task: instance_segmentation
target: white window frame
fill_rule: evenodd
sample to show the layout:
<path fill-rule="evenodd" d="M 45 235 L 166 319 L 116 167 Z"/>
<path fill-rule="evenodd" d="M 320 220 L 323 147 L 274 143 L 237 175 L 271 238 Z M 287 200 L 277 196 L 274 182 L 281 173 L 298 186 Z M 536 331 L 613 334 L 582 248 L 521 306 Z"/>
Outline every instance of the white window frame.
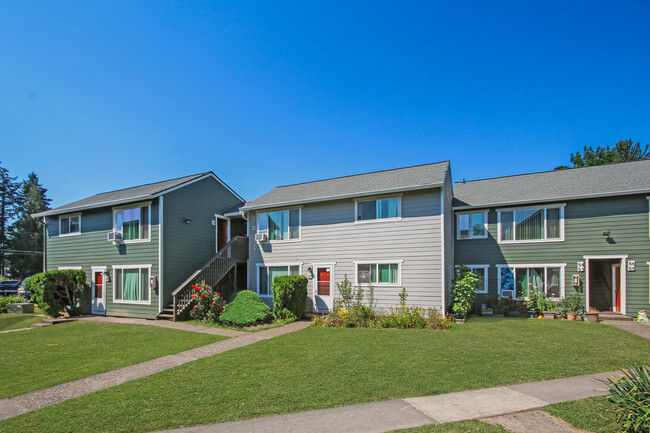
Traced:
<path fill-rule="evenodd" d="M 267 236 L 267 242 L 272 243 L 284 243 L 301 242 L 302 238 L 302 206 L 297 206 L 299 207 L 295 207 L 276 209 L 269 210 L 262 212 L 258 212 L 256 216 L 257 218 L 256 225 L 256 233 L 265 233 Z M 285 211 L 289 212 L 292 210 L 299 210 L 299 215 L 298 238 L 279 240 L 271 240 L 269 235 L 268 224 L 268 214 L 274 212 L 280 212 Z M 266 230 L 260 230 L 260 226 L 259 222 L 262 217 L 266 218 Z"/>
<path fill-rule="evenodd" d="M 64 270 L 82 270 L 82 266 L 60 266 L 57 268 L 59 271 Z"/>
<path fill-rule="evenodd" d="M 63 237 L 76 236 L 81 235 L 81 213 L 74 213 L 72 214 L 60 215 L 58 219 L 59 225 L 59 237 Z M 73 232 L 64 234 L 63 235 L 61 230 L 62 224 L 62 220 L 67 219 L 73 218 L 78 216 L 79 220 L 79 231 L 77 232 Z M 69 221 L 68 224 L 69 226 Z"/>
<path fill-rule="evenodd" d="M 498 232 L 498 244 L 515 244 L 536 243 L 559 242 L 563 242 L 565 239 L 565 203 L 561 203 L 559 204 L 551 204 L 532 206 L 505 208 L 497 209 L 498 217 L 498 222 L 497 226 Z M 516 236 L 516 220 L 514 218 L 516 211 L 529 210 L 534 210 L 544 209 L 544 239 L 522 240 L 502 240 L 502 229 L 501 216 L 502 212 L 513 212 L 513 236 Z M 547 229 L 547 210 L 557 208 L 560 210 L 560 238 L 548 238 Z"/>
<path fill-rule="evenodd" d="M 546 285 L 548 281 L 548 268 L 560 268 L 560 297 L 551 297 L 548 299 L 558 300 L 566 298 L 566 277 L 565 279 L 567 263 L 547 263 L 545 264 L 502 264 L 496 265 L 498 278 L 497 293 L 502 297 L 501 276 L 501 268 L 509 268 L 513 269 L 514 293 L 513 299 L 529 299 L 524 297 L 517 297 L 517 289 L 516 285 L 517 277 L 516 273 L 518 268 L 544 268 L 544 284 Z M 544 287 L 546 294 L 548 288 Z"/>
<path fill-rule="evenodd" d="M 488 237 L 488 211 L 486 210 L 484 211 L 474 211 L 460 212 L 456 213 L 456 240 L 484 239 Z M 469 229 L 470 233 L 468 237 L 462 238 L 460 236 L 460 230 L 459 217 L 462 215 L 472 215 L 475 214 L 482 214 L 484 220 L 483 224 L 484 228 L 484 234 L 481 236 L 474 236 L 473 231 L 471 227 Z"/>
<path fill-rule="evenodd" d="M 262 298 L 272 298 L 273 296 L 270 283 L 268 288 L 269 292 L 268 294 L 260 294 L 260 267 L 266 267 L 266 275 L 268 280 L 269 267 L 287 267 L 288 276 L 290 273 L 290 267 L 294 266 L 298 266 L 298 275 L 302 275 L 302 270 L 303 262 L 291 262 L 287 263 L 286 262 L 282 263 L 256 263 L 256 293 Z"/>
<path fill-rule="evenodd" d="M 354 285 L 356 286 L 360 284 L 364 287 L 371 285 L 374 287 L 402 287 L 402 281 L 403 259 L 395 259 L 393 260 L 374 260 L 352 261 L 355 267 L 354 278 Z M 358 283 L 358 265 L 374 265 L 389 264 L 398 264 L 398 282 L 394 283 L 371 283 Z"/>
<path fill-rule="evenodd" d="M 490 265 L 479 264 L 475 265 L 473 264 L 471 265 L 467 264 L 469 265 L 464 265 L 471 271 L 469 272 L 474 272 L 475 269 L 483 269 L 484 271 L 484 286 L 482 290 L 477 290 L 477 292 L 475 293 L 482 294 L 487 294 L 488 292 L 488 281 L 489 279 L 488 274 L 490 266 Z M 456 265 L 455 268 L 457 268 L 461 266 L 462 265 Z"/>
<path fill-rule="evenodd" d="M 402 217 L 402 194 L 393 194 L 395 195 L 383 196 L 376 196 L 362 197 L 354 199 L 354 220 L 355 224 L 363 224 L 383 222 L 390 222 L 401 221 Z M 398 202 L 397 212 L 399 216 L 390 218 L 377 218 L 373 219 L 359 220 L 358 203 L 361 202 L 375 201 L 376 214 L 379 215 L 378 202 L 379 200 L 388 199 L 397 198 Z"/>
<path fill-rule="evenodd" d="M 152 264 L 143 264 L 139 265 L 112 265 L 112 302 L 118 304 L 147 305 L 151 305 L 152 298 L 151 293 L 151 284 L 150 284 L 152 273 Z M 147 269 L 148 275 L 147 281 L 148 289 L 148 301 L 142 301 L 120 300 L 115 297 L 116 292 L 115 288 L 118 283 L 116 278 L 117 270 L 124 270 L 127 269 L 138 269 L 140 270 L 138 282 L 142 282 L 141 273 L 143 269 Z"/>
<path fill-rule="evenodd" d="M 147 239 L 126 240 L 122 240 L 122 243 L 128 244 L 135 243 L 142 243 L 151 242 L 152 224 L 151 215 L 152 207 L 151 202 L 143 202 L 141 203 L 135 203 L 122 205 L 117 207 L 113 207 L 113 231 L 123 233 L 123 232 L 117 229 L 117 213 L 124 210 L 132 209 L 137 208 L 148 207 L 148 222 Z"/>

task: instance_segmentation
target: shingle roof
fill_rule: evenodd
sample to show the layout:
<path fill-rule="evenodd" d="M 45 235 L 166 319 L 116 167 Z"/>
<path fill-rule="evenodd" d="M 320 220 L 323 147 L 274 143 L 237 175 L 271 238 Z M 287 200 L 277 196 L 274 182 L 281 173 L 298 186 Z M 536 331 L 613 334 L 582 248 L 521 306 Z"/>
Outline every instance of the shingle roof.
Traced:
<path fill-rule="evenodd" d="M 477 207 L 530 203 L 604 196 L 620 195 L 650 192 L 650 160 L 638 161 L 552 171 L 456 183 L 454 189 L 454 208 Z"/>
<path fill-rule="evenodd" d="M 202 177 L 210 175 L 215 176 L 211 171 L 192 175 L 139 186 L 102 193 L 43 212 L 32 215 L 35 217 L 39 217 L 77 211 L 84 209 L 94 208 L 143 199 L 148 199 L 160 194 L 170 189 Z"/>
<path fill-rule="evenodd" d="M 251 202 L 247 202 L 242 208 L 243 211 L 262 208 L 361 196 L 379 193 L 393 192 L 441 186 L 449 169 L 449 161 L 442 162 L 348 176 L 297 184 L 277 187 L 266 194 Z"/>

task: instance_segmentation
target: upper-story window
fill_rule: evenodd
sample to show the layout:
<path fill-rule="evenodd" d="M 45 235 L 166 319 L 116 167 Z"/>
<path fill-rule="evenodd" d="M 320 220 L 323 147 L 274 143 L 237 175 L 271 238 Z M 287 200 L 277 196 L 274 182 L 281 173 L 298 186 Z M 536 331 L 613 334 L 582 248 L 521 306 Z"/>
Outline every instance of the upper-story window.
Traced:
<path fill-rule="evenodd" d="M 465 213 L 457 214 L 457 239 L 466 239 L 487 238 L 488 231 L 487 226 L 487 212 L 476 212 L 474 213 Z"/>
<path fill-rule="evenodd" d="M 114 230 L 122 233 L 124 242 L 135 241 L 146 241 L 150 240 L 150 205 L 142 205 L 125 208 L 114 209 Z"/>
<path fill-rule="evenodd" d="M 268 233 L 268 239 L 272 241 L 295 240 L 300 240 L 301 208 L 296 209 L 282 210 L 258 214 L 258 233 Z"/>
<path fill-rule="evenodd" d="M 79 213 L 74 215 L 68 215 L 59 217 L 59 236 L 65 236 L 80 235 L 81 218 Z"/>
<path fill-rule="evenodd" d="M 564 205 L 531 207 L 503 210 L 498 210 L 499 220 L 499 243 L 518 242 L 529 242 L 560 241 L 564 240 Z"/>
<path fill-rule="evenodd" d="M 356 221 L 376 220 L 385 219 L 396 219 L 401 217 L 401 202 L 400 197 L 392 197 L 388 198 L 376 199 L 370 200 L 356 201 L 355 216 Z"/>

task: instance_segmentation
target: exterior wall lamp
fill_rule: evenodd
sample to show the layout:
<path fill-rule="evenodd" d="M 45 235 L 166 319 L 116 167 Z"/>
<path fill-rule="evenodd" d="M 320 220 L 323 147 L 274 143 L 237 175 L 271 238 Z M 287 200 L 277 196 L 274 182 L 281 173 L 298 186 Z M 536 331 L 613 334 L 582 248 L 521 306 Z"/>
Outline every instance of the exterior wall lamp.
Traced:
<path fill-rule="evenodd" d="M 190 224 L 192 220 L 188 218 L 184 218 L 184 222 L 187 224 Z"/>
<path fill-rule="evenodd" d="M 111 274 L 108 270 L 108 269 L 104 271 L 103 274 L 105 277 L 107 283 L 111 283 Z"/>
<path fill-rule="evenodd" d="M 604 236 L 609 237 L 610 235 L 610 230 L 608 228 L 604 228 L 602 234 Z"/>

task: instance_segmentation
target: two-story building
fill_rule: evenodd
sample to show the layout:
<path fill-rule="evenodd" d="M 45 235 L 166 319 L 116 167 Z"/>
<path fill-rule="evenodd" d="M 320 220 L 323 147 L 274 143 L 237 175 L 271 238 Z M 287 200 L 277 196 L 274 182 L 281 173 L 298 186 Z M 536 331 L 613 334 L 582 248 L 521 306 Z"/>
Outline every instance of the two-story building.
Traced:
<path fill-rule="evenodd" d="M 540 287 L 550 297 L 559 299 L 581 290 L 588 306 L 600 311 L 636 315 L 638 311 L 650 307 L 649 278 L 650 256 L 649 206 L 650 180 L 650 160 L 528 174 L 456 183 L 454 189 L 455 233 L 455 263 L 468 265 L 481 278 L 479 303 L 487 296 L 499 294 L 504 297 L 526 297 L 531 287 Z"/>

